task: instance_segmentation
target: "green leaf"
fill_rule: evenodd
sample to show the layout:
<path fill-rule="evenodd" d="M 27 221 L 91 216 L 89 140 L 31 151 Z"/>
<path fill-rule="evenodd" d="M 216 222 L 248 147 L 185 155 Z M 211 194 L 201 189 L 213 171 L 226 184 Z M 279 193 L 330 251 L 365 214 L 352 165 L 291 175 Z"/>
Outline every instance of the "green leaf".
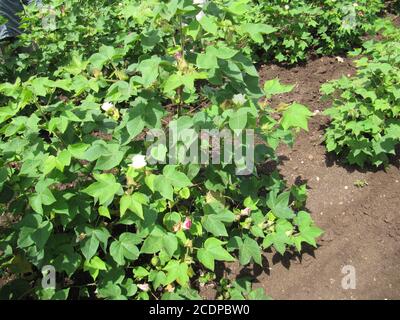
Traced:
<path fill-rule="evenodd" d="M 204 244 L 204 248 L 200 248 L 197 252 L 197 256 L 199 260 L 204 266 L 213 271 L 214 271 L 214 260 L 232 262 L 230 261 L 235 261 L 235 258 L 231 256 L 227 250 L 221 246 L 226 243 L 214 238 L 208 238 Z"/>
<path fill-rule="evenodd" d="M 206 249 L 202 248 L 200 248 L 197 252 L 197 257 L 198 259 L 204 266 L 212 271 L 214 271 L 214 262 L 215 260 L 212 254 L 207 251 Z"/>
<path fill-rule="evenodd" d="M 210 214 L 203 217 L 202 218 L 202 224 L 204 228 L 215 236 L 228 236 L 227 231 L 225 225 L 221 222 L 220 217 L 216 214 Z"/>
<path fill-rule="evenodd" d="M 141 250 L 142 253 L 152 254 L 163 251 L 170 259 L 178 248 L 178 241 L 177 236 L 171 233 L 166 233 L 161 227 L 157 227 L 153 229 L 153 230 L 143 243 Z"/>
<path fill-rule="evenodd" d="M 140 117 L 136 117 L 134 118 L 129 120 L 126 125 L 126 128 L 128 132 L 129 136 L 128 143 L 130 142 L 137 136 L 142 132 L 145 127 L 146 124 L 144 120 Z M 131 115 L 131 113 L 128 114 Z"/>
<path fill-rule="evenodd" d="M 149 281 L 151 281 L 154 289 L 155 290 L 166 283 L 167 283 L 167 278 L 166 274 L 162 271 L 160 271 L 152 270 L 152 271 L 149 276 Z"/>
<path fill-rule="evenodd" d="M 96 280 L 100 270 L 107 270 L 107 268 L 106 264 L 102 259 L 97 256 L 95 256 L 90 260 L 86 260 L 84 264 L 84 271 L 89 271 L 90 275 L 92 276 L 93 280 Z"/>
<path fill-rule="evenodd" d="M 274 78 L 276 79 L 269 80 L 265 82 L 264 87 L 264 92 L 268 98 L 272 97 L 274 95 L 290 92 L 294 89 L 294 85 L 287 85 L 281 84 L 279 78 Z"/>
<path fill-rule="evenodd" d="M 242 108 L 238 110 L 233 112 L 230 116 L 229 123 L 229 127 L 233 130 L 243 130 L 246 126 L 247 125 L 248 111 L 246 108 Z"/>
<path fill-rule="evenodd" d="M 0 192 L 2 189 L 2 187 L 5 181 L 7 181 L 8 177 L 8 172 L 7 168 L 3 167 L 1 168 L 0 169 Z"/>
<path fill-rule="evenodd" d="M 183 85 L 184 83 L 183 75 L 181 73 L 177 73 L 169 76 L 169 77 L 164 84 L 164 92 L 168 93 L 173 91 Z"/>
<path fill-rule="evenodd" d="M 138 267 L 134 269 L 133 268 L 134 277 L 139 279 L 143 279 L 145 277 L 149 275 L 149 271 L 148 271 L 143 267 L 140 266 Z"/>
<path fill-rule="evenodd" d="M 38 250 L 42 250 L 45 246 L 53 230 L 53 226 L 51 222 L 47 221 L 43 221 L 41 216 L 36 214 L 25 216 L 25 218 L 20 222 L 20 230 L 18 238 L 18 247 L 23 248 L 29 247 L 34 244 Z"/>
<path fill-rule="evenodd" d="M 304 211 L 300 211 L 294 220 L 294 223 L 298 226 L 299 230 L 299 234 L 294 239 L 295 244 L 298 251 L 301 251 L 301 243 L 306 242 L 312 246 L 317 247 L 316 243 L 316 239 L 323 234 L 322 230 L 314 226 L 314 223 L 309 213 Z"/>
<path fill-rule="evenodd" d="M 164 232 L 162 228 L 156 226 L 150 234 L 145 240 L 141 248 L 141 253 L 153 254 L 158 252 L 163 248 L 163 244 L 162 241 L 166 233 Z"/>
<path fill-rule="evenodd" d="M 244 33 L 249 35 L 251 39 L 257 43 L 262 44 L 264 41 L 262 34 L 268 34 L 273 33 L 277 31 L 277 29 L 269 25 L 263 24 L 246 23 L 241 25 L 240 26 L 240 33 Z"/>
<path fill-rule="evenodd" d="M 97 160 L 94 170 L 110 170 L 114 168 L 120 164 L 125 154 L 125 152 L 118 149 L 121 147 L 117 144 L 110 144 L 106 146 L 107 151 L 101 154 L 101 155 Z"/>
<path fill-rule="evenodd" d="M 207 47 L 208 51 L 210 51 L 210 50 L 220 59 L 229 60 L 227 59 L 231 59 L 240 51 L 231 48 L 224 45 L 220 45 L 216 48 L 214 49 L 210 49 L 214 47 Z"/>
<path fill-rule="evenodd" d="M 256 289 L 251 291 L 248 295 L 248 299 L 251 300 L 271 300 L 271 297 L 270 297 L 265 294 L 265 290 L 262 288 L 258 288 Z"/>
<path fill-rule="evenodd" d="M 100 216 L 107 217 L 105 218 L 111 219 L 110 213 L 108 208 L 104 206 L 100 206 L 98 211 Z"/>
<path fill-rule="evenodd" d="M 187 264 L 185 262 L 181 263 L 180 262 L 175 260 L 172 260 L 168 262 L 168 263 L 164 268 L 167 272 L 167 276 L 166 283 L 171 283 L 175 281 L 177 281 L 181 286 L 186 287 L 188 286 L 189 282 L 189 278 L 188 273 L 189 269 Z"/>
<path fill-rule="evenodd" d="M 242 265 L 247 265 L 251 260 L 252 257 L 254 261 L 261 266 L 262 265 L 261 254 L 261 249 L 257 242 L 249 237 L 246 236 L 243 242 L 239 247 L 239 260 Z"/>
<path fill-rule="evenodd" d="M 162 60 L 158 57 L 155 56 L 150 59 L 147 59 L 140 62 L 137 68 L 138 71 L 142 73 L 142 83 L 145 88 L 147 88 L 151 86 L 156 80 L 159 74 L 158 68 L 161 61 Z"/>
<path fill-rule="evenodd" d="M 163 170 L 163 175 L 167 182 L 169 182 L 173 187 L 178 188 L 182 188 L 187 187 L 192 185 L 191 181 L 189 179 L 184 173 L 177 171 L 175 166 L 171 165 L 166 165 Z"/>
<path fill-rule="evenodd" d="M 202 27 L 205 31 L 214 35 L 217 35 L 218 33 L 218 26 L 216 22 L 216 17 L 206 15 L 202 17 L 199 22 Z"/>
<path fill-rule="evenodd" d="M 190 195 L 190 189 L 186 187 L 185 187 L 183 188 L 179 191 L 180 198 L 181 197 L 183 199 L 189 199 Z"/>
<path fill-rule="evenodd" d="M 166 160 L 166 156 L 168 151 L 167 147 L 163 144 L 157 144 L 157 145 L 152 147 L 150 153 L 152 158 L 156 160 L 161 163 L 165 162 Z"/>
<path fill-rule="evenodd" d="M 106 97 L 108 102 L 119 102 L 128 101 L 132 96 L 136 94 L 136 89 L 129 83 L 125 81 L 120 80 L 112 84 L 108 89 Z"/>
<path fill-rule="evenodd" d="M 290 192 L 284 192 L 277 196 L 276 195 L 277 192 L 271 191 L 268 195 L 266 203 L 267 205 L 271 210 L 274 215 L 279 218 L 286 219 L 290 219 L 294 217 L 294 213 L 293 211 L 289 206 L 289 204 Z"/>
<path fill-rule="evenodd" d="M 120 285 L 123 290 L 122 294 L 125 296 L 130 297 L 134 296 L 136 294 L 137 290 L 138 289 L 136 284 L 134 283 L 132 279 L 129 278 Z"/>
<path fill-rule="evenodd" d="M 111 174 L 98 174 L 94 173 L 94 177 L 98 181 L 81 191 L 91 196 L 97 200 L 99 200 L 100 205 L 109 205 L 114 198 L 115 194 L 122 192 L 122 186 L 115 180 L 115 176 Z"/>
<path fill-rule="evenodd" d="M 250 10 L 250 6 L 248 4 L 249 0 L 238 0 L 236 1 L 235 1 L 228 6 L 227 5 L 227 10 L 232 13 L 236 15 L 242 15 L 249 11 Z"/>
<path fill-rule="evenodd" d="M 204 69 L 214 69 L 218 67 L 218 61 L 217 56 L 218 50 L 214 47 L 210 46 L 212 47 L 207 47 L 206 52 L 206 53 L 199 54 L 197 55 L 196 64 L 199 68 Z"/>
<path fill-rule="evenodd" d="M 200 24 L 195 20 L 193 20 L 189 25 L 184 28 L 186 34 L 194 40 L 196 40 L 199 33 L 201 29 L 200 28 Z"/>
<path fill-rule="evenodd" d="M 131 195 L 124 194 L 121 198 L 120 201 L 120 217 L 123 217 L 126 212 L 129 208 L 132 202 Z"/>
<path fill-rule="evenodd" d="M 286 234 L 285 232 L 281 231 L 282 232 L 278 232 L 271 234 L 269 234 L 264 238 L 263 243 L 263 247 L 266 248 L 270 247 L 272 244 L 276 250 L 283 256 L 286 250 L 286 245 L 291 245 L 293 244 L 291 240 Z"/>
<path fill-rule="evenodd" d="M 154 189 L 160 193 L 164 198 L 172 201 L 173 199 L 173 188 L 171 184 L 165 181 L 165 179 L 163 175 L 158 175 L 154 180 Z"/>
<path fill-rule="evenodd" d="M 162 237 L 162 247 L 167 254 L 171 257 L 172 257 L 175 252 L 178 248 L 178 242 L 177 238 L 174 234 L 170 233 L 168 233 Z"/>
<path fill-rule="evenodd" d="M 204 248 L 213 256 L 215 260 L 224 261 L 233 261 L 236 259 L 229 254 L 227 250 L 222 247 L 222 245 L 226 243 L 214 238 L 209 238 L 205 241 L 204 246 Z"/>
<path fill-rule="evenodd" d="M 92 234 L 92 235 L 87 238 L 84 240 L 83 241 L 83 245 L 81 245 L 81 249 L 82 253 L 86 259 L 87 260 L 89 260 L 95 255 L 100 244 L 99 240 Z"/>
<path fill-rule="evenodd" d="M 119 59 L 123 56 L 123 53 L 121 49 L 117 49 L 111 46 L 106 46 L 104 45 L 100 47 L 99 52 L 94 54 L 90 57 L 89 61 L 93 66 L 95 68 L 101 70 L 105 64 L 109 63 L 109 62 L 118 60 Z"/>
<path fill-rule="evenodd" d="M 137 235 L 127 232 L 120 235 L 119 240 L 112 242 L 110 246 L 110 254 L 114 260 L 119 265 L 125 265 L 125 259 L 130 261 L 137 260 L 139 256 L 140 252 L 136 245 L 141 239 Z"/>
<path fill-rule="evenodd" d="M 136 193 L 131 196 L 131 204 L 129 208 L 129 209 L 137 215 L 140 219 L 144 220 L 143 209 L 143 205 L 142 207 L 143 202 L 140 197 L 138 193 Z"/>
<path fill-rule="evenodd" d="M 308 109 L 308 108 L 300 104 L 296 103 L 295 103 L 290 106 L 289 106 L 287 110 L 283 112 L 281 123 L 282 126 L 284 130 L 286 130 L 290 128 L 301 128 L 307 131 L 308 131 L 308 120 L 312 115 L 312 114 Z"/>
<path fill-rule="evenodd" d="M 54 259 L 53 264 L 56 269 L 58 272 L 65 271 L 70 278 L 81 265 L 81 263 L 82 259 L 80 254 L 75 252 L 73 248 L 69 246 L 67 250 L 60 250 L 58 256 Z"/>
<path fill-rule="evenodd" d="M 81 250 L 86 260 L 90 260 L 96 253 L 100 244 L 101 244 L 104 251 L 106 251 L 106 249 L 109 237 L 111 236 L 107 229 L 103 228 L 98 228 L 94 229 L 90 228 L 85 228 L 85 232 L 86 236 L 84 240 L 81 243 Z"/>

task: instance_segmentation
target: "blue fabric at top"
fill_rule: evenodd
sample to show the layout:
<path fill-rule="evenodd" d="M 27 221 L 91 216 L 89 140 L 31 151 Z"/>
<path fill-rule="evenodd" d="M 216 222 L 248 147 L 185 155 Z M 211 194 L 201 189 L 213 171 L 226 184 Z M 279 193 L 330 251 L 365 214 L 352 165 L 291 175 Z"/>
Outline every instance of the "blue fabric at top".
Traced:
<path fill-rule="evenodd" d="M 0 15 L 7 19 L 7 23 L 0 26 L 0 40 L 11 37 L 15 37 L 21 33 L 19 26 L 20 19 L 17 14 L 23 11 L 23 5 L 28 5 L 34 2 L 37 6 L 41 4 L 41 0 L 0 0 Z"/>

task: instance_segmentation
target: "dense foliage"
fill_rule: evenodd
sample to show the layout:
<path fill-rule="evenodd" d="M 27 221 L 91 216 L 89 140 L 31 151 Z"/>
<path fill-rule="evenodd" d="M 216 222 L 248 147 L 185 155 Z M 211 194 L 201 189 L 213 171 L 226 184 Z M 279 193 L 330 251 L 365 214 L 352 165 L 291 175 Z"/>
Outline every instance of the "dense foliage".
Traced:
<path fill-rule="evenodd" d="M 383 1 L 285 0 L 257 1 L 241 0 L 193 1 L 189 0 L 111 1 L 52 0 L 39 10 L 33 6 L 26 7 L 22 25 L 26 32 L 14 42 L 0 44 L 0 211 L 2 220 L 0 228 L 0 275 L 5 272 L 14 280 L 0 290 L 1 299 L 35 298 L 40 299 L 93 298 L 108 299 L 200 299 L 198 286 L 218 280 L 218 299 L 266 299 L 263 289 L 253 290 L 248 279 L 216 279 L 215 270 L 224 262 L 254 263 L 262 265 L 262 250 L 301 251 L 304 243 L 314 246 L 322 232 L 304 209 L 307 193 L 305 185 L 288 187 L 277 172 L 268 171 L 262 164 L 278 160 L 275 151 L 280 143 L 293 144 L 296 132 L 307 129 L 307 120 L 313 115 L 306 107 L 297 103 L 272 108 L 267 104 L 271 96 L 291 91 L 293 86 L 280 84 L 279 79 L 267 81 L 261 89 L 255 63 L 269 59 L 292 64 L 306 59 L 311 54 L 334 54 L 352 49 L 366 32 L 384 28 L 383 41 L 369 41 L 353 55 L 364 55 L 357 61 L 358 75 L 325 84 L 321 89 L 334 104 L 326 113 L 333 119 L 326 133 L 327 149 L 342 155 L 352 164 L 386 164 L 400 139 L 399 33 L 388 23 L 372 24 L 383 7 Z M 205 130 L 230 131 L 238 140 L 242 150 L 254 154 L 256 164 L 247 175 L 237 174 L 246 166 L 229 151 L 230 163 L 210 163 L 186 162 L 188 148 Z M 147 133 L 169 129 L 179 134 L 175 154 L 170 145 L 155 144 L 145 138 Z M 57 289 L 44 289 L 41 284 L 42 267 L 52 265 L 57 273 Z M 251 138 L 236 136 L 243 129 L 255 132 L 256 144 L 252 150 Z M 212 142 L 199 147 L 203 154 L 215 156 Z M 218 158 L 227 150 L 225 145 L 217 151 Z"/>
<path fill-rule="evenodd" d="M 248 21 L 259 24 L 258 31 L 251 37 L 254 42 L 253 47 L 257 49 L 257 53 L 265 53 L 267 57 L 277 61 L 292 64 L 307 59 L 311 54 L 318 55 L 324 54 L 328 55 L 346 52 L 353 47 L 361 44 L 361 38 L 365 33 L 373 30 L 373 23 L 383 8 L 384 1 L 378 0 L 361 0 L 357 1 L 349 0 L 297 0 L 293 1 L 283 0 L 274 0 L 270 1 L 254 1 L 246 16 Z M 257 34 L 266 29 L 269 35 L 263 38 Z M 249 1 L 243 0 L 246 4 Z"/>
<path fill-rule="evenodd" d="M 0 230 L 0 266 L 17 277 L 1 290 L 1 299 L 28 297 L 46 299 L 87 298 L 122 299 L 157 299 L 200 298 L 196 288 L 215 268 L 218 261 L 262 264 L 262 249 L 272 248 L 283 255 L 286 250 L 301 250 L 304 243 L 316 246 L 316 239 L 322 232 L 302 208 L 306 197 L 305 185 L 288 188 L 276 172 L 264 171 L 256 166 L 249 175 L 237 175 L 236 169 L 244 163 L 199 165 L 194 163 L 152 164 L 143 159 L 149 146 L 143 135 L 148 130 L 174 128 L 180 133 L 189 128 L 198 133 L 203 129 L 254 130 L 259 141 L 254 150 L 256 163 L 276 160 L 275 150 L 281 141 L 292 145 L 295 131 L 307 128 L 307 120 L 311 115 L 307 108 L 297 103 L 273 109 L 261 98 L 292 90 L 277 80 L 268 81 L 261 91 L 257 71 L 239 39 L 250 42 L 256 36 L 259 25 L 241 21 L 243 1 L 231 1 L 229 6 L 215 2 L 204 8 L 184 0 L 160 1 L 103 1 L 54 0 L 47 12 L 27 7 L 24 25 L 28 31 L 16 42 L 4 48 L 0 73 L 3 80 L 0 86 L 0 211 L 10 222 Z M 222 294 L 223 298 L 266 298 L 261 290 L 251 291 L 249 282 L 229 284 Z M 48 265 L 54 266 L 57 273 L 57 289 L 44 289 L 41 285 L 41 269 Z M 161 145 L 150 152 L 155 159 L 164 160 L 168 151 Z M 41 22 L 50 15 L 55 18 L 56 24 Z M 242 141 L 242 149 L 249 149 L 249 141 Z"/>
<path fill-rule="evenodd" d="M 389 160 L 388 156 L 396 154 L 396 147 L 400 142 L 400 34 L 397 28 L 391 24 L 384 21 L 376 24 L 379 31 L 382 27 L 383 39 L 378 41 L 372 40 L 365 43 L 363 50 L 357 50 L 354 55 L 363 54 L 362 58 L 356 61 L 357 69 L 357 75 L 352 78 L 344 77 L 339 80 L 323 85 L 322 90 L 329 98 L 334 98 L 333 106 L 324 112 L 331 117 L 332 121 L 326 132 L 326 140 L 327 150 L 342 154 L 350 164 L 356 164 L 363 167 L 365 163 L 376 165 L 387 164 Z"/>

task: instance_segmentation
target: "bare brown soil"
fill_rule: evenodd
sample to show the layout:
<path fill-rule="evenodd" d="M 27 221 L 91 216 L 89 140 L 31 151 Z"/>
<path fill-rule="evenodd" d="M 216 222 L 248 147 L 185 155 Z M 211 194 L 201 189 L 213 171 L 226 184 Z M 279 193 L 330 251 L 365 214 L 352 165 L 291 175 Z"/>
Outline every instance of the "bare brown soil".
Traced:
<path fill-rule="evenodd" d="M 356 73 L 351 60 L 324 57 L 310 62 L 303 66 L 287 69 L 274 65 L 261 66 L 260 73 L 262 82 L 277 77 L 284 83 L 297 85 L 292 92 L 273 99 L 272 105 L 296 101 L 308 106 L 317 115 L 310 121 L 309 132 L 303 132 L 299 135 L 293 148 L 283 147 L 279 150 L 281 162 L 278 167 L 282 176 L 288 181 L 289 185 L 306 182 L 309 189 L 309 196 L 306 206 L 316 222 L 325 232 L 318 242 L 318 249 L 309 248 L 301 255 L 287 254 L 283 257 L 273 251 L 265 254 L 264 267 L 255 266 L 243 269 L 236 263 L 228 265 L 220 271 L 220 276 L 233 279 L 239 276 L 248 275 L 255 278 L 255 287 L 261 286 L 275 299 L 400 299 L 400 293 L 400 182 L 399 157 L 392 159 L 392 164 L 386 169 L 375 170 L 371 169 L 361 170 L 344 165 L 332 155 L 327 155 L 323 142 L 323 131 L 329 120 L 320 114 L 330 103 L 321 103 L 319 89 L 325 81 Z M 356 289 L 343 290 L 341 283 L 344 276 L 341 269 L 346 265 L 354 266 L 356 273 Z M 206 297 L 213 298 L 214 292 L 212 288 L 208 288 L 203 291 Z M 356 181 L 368 183 L 363 188 L 354 185 Z"/>

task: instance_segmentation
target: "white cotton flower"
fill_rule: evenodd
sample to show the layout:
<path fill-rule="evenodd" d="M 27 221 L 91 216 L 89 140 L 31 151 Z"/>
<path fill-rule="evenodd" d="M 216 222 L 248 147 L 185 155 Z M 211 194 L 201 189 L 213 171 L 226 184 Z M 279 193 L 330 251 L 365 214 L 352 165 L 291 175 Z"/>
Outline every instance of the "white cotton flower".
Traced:
<path fill-rule="evenodd" d="M 358 7 L 358 3 L 354 3 L 353 5 L 354 7 Z"/>
<path fill-rule="evenodd" d="M 135 169 L 139 169 L 144 168 L 147 164 L 145 155 L 137 154 L 132 157 L 132 162 L 129 166 Z"/>
<path fill-rule="evenodd" d="M 104 102 L 102 106 L 101 105 L 101 109 L 105 111 L 106 112 L 107 112 L 115 107 L 114 106 L 112 103 L 108 102 Z"/>
<path fill-rule="evenodd" d="M 241 106 L 245 104 L 246 103 L 246 99 L 244 95 L 242 94 L 237 94 L 233 96 L 232 101 L 235 104 Z"/>
<path fill-rule="evenodd" d="M 193 0 L 193 4 L 195 5 L 199 5 L 202 9 L 203 8 L 207 1 L 208 0 Z M 196 20 L 199 21 L 205 16 L 205 13 L 202 11 L 200 11 L 196 16 Z"/>
<path fill-rule="evenodd" d="M 289 5 L 285 5 L 284 9 L 285 7 L 285 10 L 289 10 L 290 9 Z"/>
<path fill-rule="evenodd" d="M 205 13 L 202 11 L 200 11 L 196 16 L 196 20 L 199 21 L 205 16 Z"/>

